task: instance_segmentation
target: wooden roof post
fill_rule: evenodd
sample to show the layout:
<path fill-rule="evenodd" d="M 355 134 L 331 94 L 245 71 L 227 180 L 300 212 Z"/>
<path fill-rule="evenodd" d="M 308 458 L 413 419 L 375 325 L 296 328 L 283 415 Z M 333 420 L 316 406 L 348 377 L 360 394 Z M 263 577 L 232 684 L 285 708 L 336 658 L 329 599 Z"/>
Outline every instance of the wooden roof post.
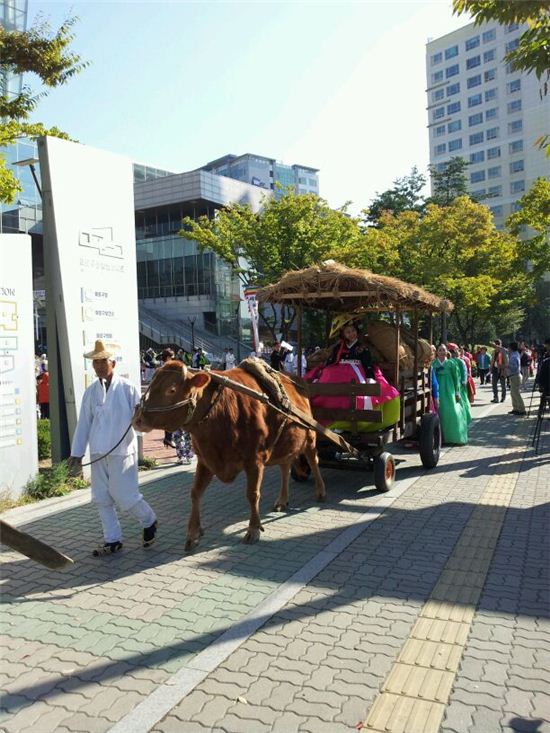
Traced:
<path fill-rule="evenodd" d="M 297 373 L 298 377 L 302 377 L 302 351 L 303 347 L 302 340 L 302 304 L 297 305 Z"/>

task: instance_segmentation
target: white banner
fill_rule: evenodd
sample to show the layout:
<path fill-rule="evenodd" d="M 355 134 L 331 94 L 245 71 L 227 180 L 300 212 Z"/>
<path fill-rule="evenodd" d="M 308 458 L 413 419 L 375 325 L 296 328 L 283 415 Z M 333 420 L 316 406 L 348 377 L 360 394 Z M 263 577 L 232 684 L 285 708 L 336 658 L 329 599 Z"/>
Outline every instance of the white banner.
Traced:
<path fill-rule="evenodd" d="M 1 256 L 0 289 L 0 493 L 6 492 L 13 498 L 17 498 L 21 493 L 27 481 L 38 473 L 36 391 L 33 332 L 33 302 L 32 279 L 31 237 L 21 234 L 1 234 L 0 239 Z"/>
<path fill-rule="evenodd" d="M 84 390 L 95 378 L 91 361 L 84 359 L 83 352 L 92 350 L 97 339 L 118 346 L 116 372 L 139 386 L 140 380 L 136 261 L 132 162 L 127 158 L 56 138 L 47 137 L 39 139 L 39 152 L 43 187 L 44 247 L 46 262 L 48 322 L 48 355 L 51 360 L 56 338 L 51 327 L 53 315 L 59 347 L 60 361 L 69 440 L 74 432 Z"/>
<path fill-rule="evenodd" d="M 244 288 L 244 297 L 247 303 L 250 316 L 252 329 L 254 350 L 257 352 L 259 348 L 259 324 L 258 305 L 256 297 L 257 288 Z"/>

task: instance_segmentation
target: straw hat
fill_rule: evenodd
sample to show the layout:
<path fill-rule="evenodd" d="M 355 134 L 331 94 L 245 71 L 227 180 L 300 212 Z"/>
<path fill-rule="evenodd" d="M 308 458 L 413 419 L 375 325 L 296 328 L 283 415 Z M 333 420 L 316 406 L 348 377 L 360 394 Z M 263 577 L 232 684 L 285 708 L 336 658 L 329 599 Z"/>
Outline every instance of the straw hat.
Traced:
<path fill-rule="evenodd" d="M 331 330 L 329 336 L 331 338 L 338 334 L 346 325 L 352 325 L 357 326 L 358 318 L 357 314 L 348 313 L 344 313 L 336 316 L 333 320 L 331 326 Z"/>
<path fill-rule="evenodd" d="M 118 347 L 112 343 L 108 348 L 102 340 L 96 340 L 94 349 L 88 353 L 84 353 L 84 357 L 90 359 L 96 360 L 103 359 L 110 359 L 114 358 L 115 354 L 114 349 Z"/>

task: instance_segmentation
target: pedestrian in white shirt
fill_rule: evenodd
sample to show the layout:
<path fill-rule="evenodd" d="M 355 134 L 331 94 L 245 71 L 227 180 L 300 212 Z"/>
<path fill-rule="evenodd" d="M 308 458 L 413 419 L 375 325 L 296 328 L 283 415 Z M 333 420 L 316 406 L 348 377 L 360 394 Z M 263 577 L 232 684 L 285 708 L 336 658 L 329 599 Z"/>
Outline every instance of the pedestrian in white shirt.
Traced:
<path fill-rule="evenodd" d="M 231 369 L 235 367 L 236 359 L 232 348 L 228 348 L 227 353 L 225 355 L 225 369 L 227 370 Z"/>
<path fill-rule="evenodd" d="M 143 546 L 148 547 L 154 542 L 157 526 L 156 515 L 139 491 L 137 441 L 134 429 L 130 428 L 121 442 L 117 445 L 130 424 L 136 407 L 140 400 L 140 391 L 126 379 L 116 375 L 114 352 L 106 347 L 101 340 L 96 340 L 94 351 L 84 354 L 85 358 L 91 359 L 94 370 L 98 378 L 85 391 L 71 449 L 70 468 L 73 473 L 81 473 L 81 461 L 89 445 L 91 464 L 92 501 L 97 506 L 103 528 L 104 544 L 93 552 L 94 556 L 118 552 L 122 547 L 122 532 L 115 505 L 138 520 L 143 528 Z"/>

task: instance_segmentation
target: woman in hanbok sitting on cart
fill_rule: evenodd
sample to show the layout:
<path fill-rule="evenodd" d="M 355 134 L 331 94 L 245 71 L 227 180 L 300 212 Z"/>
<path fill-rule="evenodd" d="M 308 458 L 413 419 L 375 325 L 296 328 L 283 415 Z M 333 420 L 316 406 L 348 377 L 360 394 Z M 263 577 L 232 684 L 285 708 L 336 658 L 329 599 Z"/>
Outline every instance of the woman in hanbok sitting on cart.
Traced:
<path fill-rule="evenodd" d="M 432 369 L 438 384 L 438 409 L 444 443 L 463 445 L 468 444 L 468 421 L 465 410 L 464 401 L 462 394 L 462 373 L 456 359 L 448 358 L 447 347 L 442 343 L 437 350 L 437 357 L 432 364 Z"/>
<path fill-rule="evenodd" d="M 361 336 L 361 326 L 354 315 L 344 314 L 334 320 L 330 336 L 339 334 L 340 340 L 334 347 L 325 365 L 312 370 L 305 375 L 307 381 L 329 384 L 356 383 L 361 384 L 377 382 L 380 386 L 380 396 L 357 396 L 353 405 L 351 396 L 323 394 L 311 397 L 311 406 L 335 409 L 380 410 L 382 414 L 382 423 L 359 422 L 360 429 L 365 432 L 378 429 L 388 424 L 393 424 L 399 419 L 399 391 L 388 383 L 378 366 L 373 364 L 370 353 Z M 347 429 L 347 423 L 328 420 L 319 420 L 335 429 Z"/>

